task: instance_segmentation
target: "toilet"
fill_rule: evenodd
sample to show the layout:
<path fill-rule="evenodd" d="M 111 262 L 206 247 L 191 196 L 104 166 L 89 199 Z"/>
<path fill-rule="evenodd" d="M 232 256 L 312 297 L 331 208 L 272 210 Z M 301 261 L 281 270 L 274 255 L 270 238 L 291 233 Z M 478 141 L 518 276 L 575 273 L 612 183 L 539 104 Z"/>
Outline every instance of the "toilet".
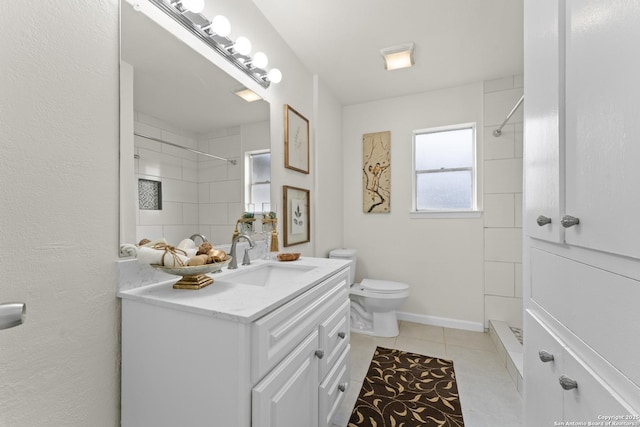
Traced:
<path fill-rule="evenodd" d="M 340 248 L 330 251 L 329 256 L 331 258 L 347 260 L 351 262 L 350 277 L 350 289 L 349 296 L 351 300 L 351 330 L 363 334 L 382 337 L 396 337 L 399 333 L 396 310 L 405 302 L 409 295 L 409 286 L 403 283 L 385 280 L 364 279 L 359 283 L 355 283 L 356 257 L 357 253 L 355 249 Z"/>

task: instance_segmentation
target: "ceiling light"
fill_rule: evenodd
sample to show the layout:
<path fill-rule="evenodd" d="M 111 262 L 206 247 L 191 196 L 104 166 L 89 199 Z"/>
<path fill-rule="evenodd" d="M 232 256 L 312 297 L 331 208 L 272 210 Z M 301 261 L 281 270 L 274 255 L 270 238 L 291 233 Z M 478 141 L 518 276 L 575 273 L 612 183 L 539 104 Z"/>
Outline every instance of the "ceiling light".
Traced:
<path fill-rule="evenodd" d="M 212 19 L 210 27 L 213 32 L 218 35 L 222 37 L 226 37 L 230 34 L 231 30 L 230 22 L 225 16 L 221 15 L 217 15 Z"/>
<path fill-rule="evenodd" d="M 198 14 L 199 13 L 204 9 L 204 0 L 181 0 L 181 4 L 183 8 L 190 12 Z"/>
<path fill-rule="evenodd" d="M 258 68 L 262 68 L 262 69 L 266 67 L 268 63 L 268 57 L 262 52 L 256 52 L 253 57 L 253 62 L 252 60 L 251 65 Z"/>
<path fill-rule="evenodd" d="M 412 43 L 405 44 L 386 48 L 380 50 L 381 55 L 384 57 L 386 70 L 393 70 L 410 67 L 414 65 L 414 44 Z"/>
<path fill-rule="evenodd" d="M 252 46 L 248 38 L 241 36 L 236 39 L 236 40 L 232 47 L 235 51 L 242 55 L 248 56 L 251 51 Z"/>
<path fill-rule="evenodd" d="M 269 71 L 267 76 L 270 81 L 277 84 L 278 83 L 282 80 L 282 74 L 279 69 L 275 68 L 274 68 Z"/>
<path fill-rule="evenodd" d="M 231 31 L 230 21 L 222 15 L 217 15 L 211 20 L 199 12 L 204 9 L 205 0 L 148 0 L 172 18 L 196 37 L 239 69 L 264 88 L 268 88 L 271 83 L 280 83 L 283 74 L 275 68 L 268 72 L 265 68 L 268 63 L 268 58 L 263 52 L 257 52 L 252 59 L 250 55 L 252 47 L 247 37 L 239 37 L 234 41 L 228 37 Z"/>
<path fill-rule="evenodd" d="M 235 94 L 243 99 L 248 102 L 252 102 L 263 99 L 259 96 L 259 95 L 249 89 L 244 88 L 234 91 Z"/>

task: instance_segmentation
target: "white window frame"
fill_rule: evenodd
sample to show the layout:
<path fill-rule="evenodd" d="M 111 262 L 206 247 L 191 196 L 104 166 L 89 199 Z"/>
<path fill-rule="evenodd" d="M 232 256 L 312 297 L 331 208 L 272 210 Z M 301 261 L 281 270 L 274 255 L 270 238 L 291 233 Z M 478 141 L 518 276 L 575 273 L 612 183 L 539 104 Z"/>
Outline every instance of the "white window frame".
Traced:
<path fill-rule="evenodd" d="M 416 130 L 412 131 L 412 208 L 410 212 L 410 218 L 471 218 L 480 217 L 482 213 L 481 209 L 478 180 L 478 161 L 477 156 L 478 148 L 477 127 L 475 122 L 471 122 Z M 473 137 L 472 150 L 472 194 L 471 209 L 444 209 L 422 210 L 417 210 L 417 181 L 418 171 L 416 171 L 416 136 L 428 133 L 434 133 L 458 130 L 471 129 Z"/>
<path fill-rule="evenodd" d="M 260 150 L 254 150 L 245 152 L 244 157 L 245 170 L 244 179 L 245 183 L 244 190 L 245 195 L 244 199 L 245 201 L 245 205 L 250 204 L 248 203 L 254 204 L 254 209 L 256 212 L 260 212 L 263 206 L 255 206 L 255 202 L 252 200 L 251 193 L 252 185 L 254 184 L 253 180 L 253 176 L 251 156 L 256 155 L 269 153 L 270 155 L 271 149 L 262 149 Z M 266 182 L 260 182 L 259 184 L 270 183 L 272 182 L 270 180 Z"/>

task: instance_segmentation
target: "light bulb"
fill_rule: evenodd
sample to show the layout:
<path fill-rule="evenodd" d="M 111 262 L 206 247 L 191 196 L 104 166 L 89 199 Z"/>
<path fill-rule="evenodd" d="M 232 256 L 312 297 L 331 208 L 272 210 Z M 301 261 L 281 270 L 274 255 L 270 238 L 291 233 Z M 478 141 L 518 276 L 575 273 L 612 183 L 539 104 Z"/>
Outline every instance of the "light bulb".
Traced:
<path fill-rule="evenodd" d="M 182 0 L 181 3 L 184 8 L 189 11 L 193 13 L 199 13 L 203 11 L 204 7 L 204 0 Z"/>
<path fill-rule="evenodd" d="M 256 52 L 253 57 L 252 65 L 258 68 L 263 68 L 267 66 L 268 62 L 268 57 L 262 52 Z"/>
<path fill-rule="evenodd" d="M 242 55 L 248 55 L 251 51 L 252 46 L 248 38 L 241 36 L 242 37 L 238 37 L 233 46 L 233 49 Z"/>
<path fill-rule="evenodd" d="M 230 22 L 225 16 L 221 15 L 216 15 L 211 22 L 211 30 L 216 34 L 222 37 L 226 37 L 230 34 L 231 30 Z"/>
<path fill-rule="evenodd" d="M 276 68 L 272 68 L 268 73 L 268 77 L 270 81 L 277 84 L 278 83 L 282 80 L 282 73 Z"/>

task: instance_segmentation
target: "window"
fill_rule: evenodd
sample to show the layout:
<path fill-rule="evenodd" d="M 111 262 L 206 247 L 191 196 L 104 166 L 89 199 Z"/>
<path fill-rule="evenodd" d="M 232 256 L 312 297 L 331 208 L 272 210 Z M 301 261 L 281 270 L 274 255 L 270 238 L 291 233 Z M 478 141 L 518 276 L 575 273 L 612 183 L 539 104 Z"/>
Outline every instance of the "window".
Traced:
<path fill-rule="evenodd" d="M 270 203 L 270 150 L 251 151 L 245 154 L 246 185 L 245 198 L 246 203 L 253 205 L 255 211 L 261 211 L 263 204 Z"/>
<path fill-rule="evenodd" d="M 476 195 L 475 136 L 475 124 L 463 124 L 452 126 L 415 131 L 413 144 L 414 152 L 413 168 L 414 172 L 414 189 L 413 212 L 468 212 L 477 210 Z"/>

